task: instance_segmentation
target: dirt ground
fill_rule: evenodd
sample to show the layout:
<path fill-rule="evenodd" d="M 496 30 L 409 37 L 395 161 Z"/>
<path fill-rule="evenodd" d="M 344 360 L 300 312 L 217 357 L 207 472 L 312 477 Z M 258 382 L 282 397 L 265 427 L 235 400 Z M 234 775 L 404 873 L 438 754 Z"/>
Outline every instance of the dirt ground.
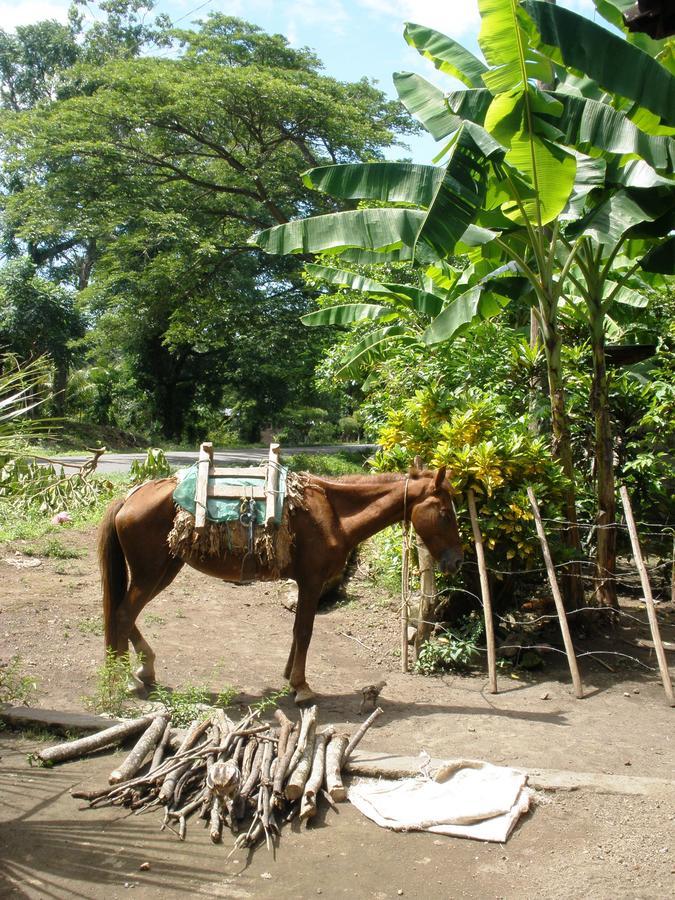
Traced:
<path fill-rule="evenodd" d="M 227 860 L 228 847 L 212 846 L 202 831 L 192 827 L 184 844 L 157 829 L 152 817 L 130 817 L 115 809 L 80 812 L 67 791 L 76 784 L 102 782 L 113 767 L 112 753 L 47 771 L 28 768 L 25 755 L 34 745 L 19 734 L 0 733 L 0 897 L 115 898 L 133 890 L 138 897 L 310 897 L 320 893 L 327 897 L 514 898 L 666 898 L 675 888 L 675 790 L 660 798 L 579 792 L 540 794 L 536 805 L 504 847 L 421 834 L 396 835 L 376 827 L 346 804 L 307 831 L 284 834 L 275 859 L 262 849 L 250 859 L 242 852 Z M 542 672 L 514 678 L 500 674 L 498 695 L 489 695 L 485 676 L 427 678 L 399 673 L 398 628 L 394 606 L 366 581 L 357 579 L 350 587 L 349 600 L 323 610 L 317 618 L 308 664 L 308 680 L 320 696 L 320 719 L 353 729 L 360 720 L 358 687 L 384 678 L 388 682 L 380 698 L 384 714 L 364 740 L 364 748 L 413 757 L 423 750 L 438 758 L 472 757 L 519 767 L 673 778 L 674 710 L 666 707 L 650 650 L 636 653 L 647 669 L 612 656 L 612 673 L 588 657 L 580 661 L 587 698 L 575 701 L 566 669 L 550 659 Z M 158 679 L 167 686 L 204 685 L 216 692 L 232 686 L 242 707 L 283 686 L 281 675 L 288 650 L 293 618 L 281 602 L 286 589 L 279 585 L 231 586 L 184 569 L 170 588 L 147 606 L 140 628 L 157 652 Z M 0 662 L 19 654 L 25 671 L 39 679 L 36 706 L 82 711 L 84 695 L 92 694 L 101 657 L 100 601 L 93 532 L 62 530 L 59 540 L 82 553 L 79 559 L 42 558 L 40 566 L 17 569 L 7 561 L 26 548 L 21 542 L 0 547 Z M 634 637 L 648 637 L 647 629 L 635 623 L 606 640 L 606 648 L 635 655 Z M 675 623 L 674 611 L 665 609 L 664 620 Z"/>

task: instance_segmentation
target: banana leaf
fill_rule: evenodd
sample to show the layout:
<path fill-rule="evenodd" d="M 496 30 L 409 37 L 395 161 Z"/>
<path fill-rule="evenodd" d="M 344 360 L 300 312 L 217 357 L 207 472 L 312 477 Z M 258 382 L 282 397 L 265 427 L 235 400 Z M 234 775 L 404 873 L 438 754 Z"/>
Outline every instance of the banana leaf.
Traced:
<path fill-rule="evenodd" d="M 659 116 L 666 125 L 675 126 L 675 80 L 670 73 L 647 53 L 615 34 L 566 8 L 540 0 L 525 0 L 522 6 L 533 24 L 528 30 L 533 44 L 553 60 L 590 77 L 605 90 L 629 99 Z M 483 2 L 498 2 L 498 0 L 483 0 Z"/>

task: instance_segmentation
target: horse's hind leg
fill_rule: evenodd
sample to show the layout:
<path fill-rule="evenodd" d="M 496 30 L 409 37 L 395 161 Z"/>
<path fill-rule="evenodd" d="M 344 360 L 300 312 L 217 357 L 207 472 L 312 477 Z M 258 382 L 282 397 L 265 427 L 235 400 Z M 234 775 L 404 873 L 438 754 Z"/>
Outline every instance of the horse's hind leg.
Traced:
<path fill-rule="evenodd" d="M 146 571 L 142 578 L 131 568 L 131 581 L 126 595 L 117 612 L 118 629 L 121 652 L 126 652 L 130 640 L 141 663 L 133 676 L 130 688 L 138 693 L 147 693 L 147 688 L 155 683 L 155 653 L 144 638 L 136 624 L 136 619 L 146 605 L 172 582 L 183 565 L 182 561 L 173 557 L 167 557 L 160 573 L 153 573 L 154 578 L 148 577 L 152 574 Z"/>

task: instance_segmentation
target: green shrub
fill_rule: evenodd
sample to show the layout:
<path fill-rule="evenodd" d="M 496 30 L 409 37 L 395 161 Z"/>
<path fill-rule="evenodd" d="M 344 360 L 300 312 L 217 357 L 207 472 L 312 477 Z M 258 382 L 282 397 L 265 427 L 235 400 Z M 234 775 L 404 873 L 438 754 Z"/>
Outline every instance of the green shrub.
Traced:
<path fill-rule="evenodd" d="M 499 398 L 483 396 L 476 392 L 445 393 L 437 387 L 426 387 L 389 413 L 387 422 L 379 434 L 382 448 L 371 461 L 373 468 L 380 471 L 403 471 L 411 465 L 417 455 L 434 467 L 447 466 L 447 476 L 455 491 L 458 512 L 465 525 L 466 550 L 471 550 L 470 529 L 464 511 L 465 492 L 469 487 L 475 491 L 485 547 L 491 552 L 490 563 L 497 568 L 526 568 L 539 558 L 539 545 L 533 525 L 533 516 L 526 492 L 527 485 L 532 485 L 541 502 L 552 504 L 556 512 L 565 482 L 560 467 L 553 459 L 546 439 L 533 435 L 523 418 L 515 420 Z"/>
<path fill-rule="evenodd" d="M 228 708 L 236 695 L 236 691 L 229 687 L 220 692 L 213 704 L 211 700 L 211 693 L 207 687 L 187 685 L 183 688 L 174 690 L 159 685 L 150 696 L 150 701 L 162 703 L 170 714 L 172 723 L 175 727 L 186 727 L 196 720 L 203 719 L 213 706 Z"/>
<path fill-rule="evenodd" d="M 164 478 L 171 475 L 172 469 L 166 458 L 164 451 L 160 448 L 148 448 L 145 461 L 134 460 L 131 465 L 129 475 L 132 484 L 139 484 L 151 480 Z"/>
<path fill-rule="evenodd" d="M 480 642 L 484 632 L 483 620 L 479 614 L 472 613 L 457 624 L 452 631 L 446 630 L 423 644 L 415 665 L 415 672 L 425 675 L 430 675 L 446 671 L 465 673 L 479 662 L 481 655 L 481 646 Z"/>

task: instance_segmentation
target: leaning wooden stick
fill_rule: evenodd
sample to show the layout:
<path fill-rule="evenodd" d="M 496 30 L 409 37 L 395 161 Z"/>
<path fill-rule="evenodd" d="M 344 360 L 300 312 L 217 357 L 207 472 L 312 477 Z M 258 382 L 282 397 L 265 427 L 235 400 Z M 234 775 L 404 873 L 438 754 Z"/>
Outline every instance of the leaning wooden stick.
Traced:
<path fill-rule="evenodd" d="M 342 759 L 342 766 L 346 764 L 350 756 L 362 739 L 369 728 L 383 712 L 382 708 L 378 707 L 359 728 L 352 737 L 345 750 Z"/>
<path fill-rule="evenodd" d="M 652 636 L 662 681 L 667 700 L 670 706 L 675 706 L 673 688 L 661 636 L 649 580 L 641 551 L 635 522 L 629 497 L 625 486 L 621 486 L 620 492 L 630 536 L 634 559 L 639 572 Z"/>
<path fill-rule="evenodd" d="M 141 718 L 128 721 L 88 736 L 82 738 L 46 748 L 35 755 L 38 760 L 46 764 L 55 764 L 71 759 L 77 758 L 100 749 L 116 745 L 131 736 L 146 729 L 153 720 L 154 716 L 146 716 Z"/>
<path fill-rule="evenodd" d="M 472 489 L 467 489 L 467 500 L 471 521 L 476 553 L 477 562 L 479 571 L 484 613 L 490 692 L 494 694 L 498 693 L 496 670 L 496 660 L 494 626 L 492 614 L 491 598 L 488 575 L 481 533 L 479 526 L 474 493 Z"/>
<path fill-rule="evenodd" d="M 572 640 L 562 597 L 559 587 L 553 563 L 538 504 L 532 488 L 528 486 L 527 491 L 534 515 L 536 529 L 540 542 L 547 572 L 560 624 L 564 644 L 574 687 L 576 699 L 584 698 L 583 686 Z"/>
<path fill-rule="evenodd" d="M 408 638 L 409 616 L 409 572 L 410 542 L 409 525 L 404 520 L 403 525 L 403 539 L 401 581 L 401 602 L 400 625 L 401 663 L 401 671 L 407 674 L 409 666 L 409 651 Z"/>
<path fill-rule="evenodd" d="M 127 780 L 135 775 L 140 769 L 149 753 L 154 750 L 156 746 L 163 736 L 169 720 L 166 715 L 158 715 L 142 735 L 124 762 L 109 775 L 109 784 L 117 784 Z"/>

